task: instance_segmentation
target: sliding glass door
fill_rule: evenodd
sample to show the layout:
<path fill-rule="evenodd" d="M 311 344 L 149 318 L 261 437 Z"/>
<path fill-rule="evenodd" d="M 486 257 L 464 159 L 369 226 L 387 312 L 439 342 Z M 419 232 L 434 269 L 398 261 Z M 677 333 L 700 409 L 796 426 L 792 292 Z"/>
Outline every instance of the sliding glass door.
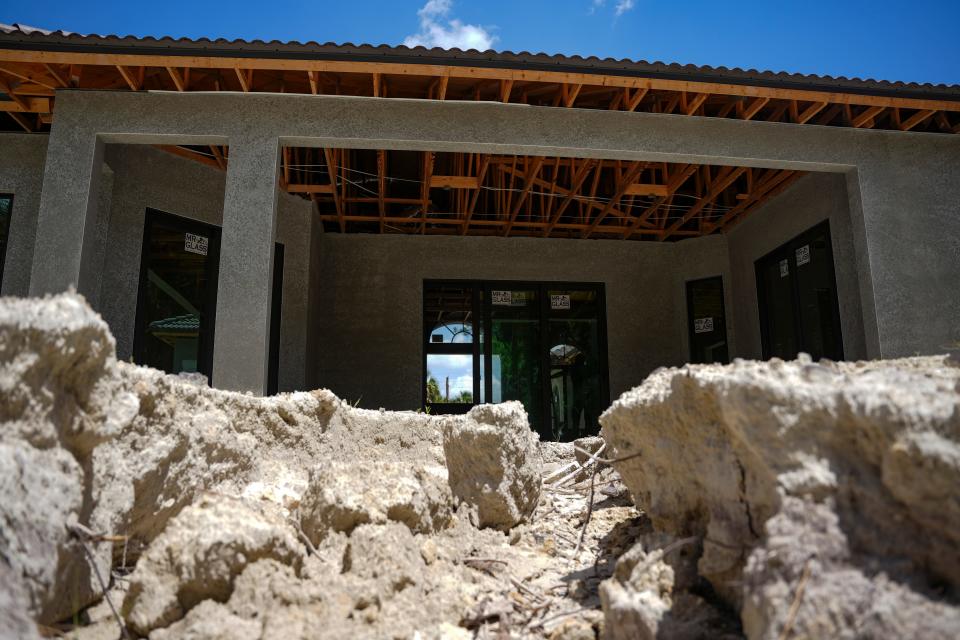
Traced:
<path fill-rule="evenodd" d="M 427 281 L 424 285 L 424 407 L 435 413 L 464 412 L 477 403 L 517 400 L 525 406 L 531 425 L 545 440 L 566 441 L 598 432 L 598 416 L 608 404 L 606 344 L 603 286 L 598 284 L 509 282 L 488 281 Z"/>

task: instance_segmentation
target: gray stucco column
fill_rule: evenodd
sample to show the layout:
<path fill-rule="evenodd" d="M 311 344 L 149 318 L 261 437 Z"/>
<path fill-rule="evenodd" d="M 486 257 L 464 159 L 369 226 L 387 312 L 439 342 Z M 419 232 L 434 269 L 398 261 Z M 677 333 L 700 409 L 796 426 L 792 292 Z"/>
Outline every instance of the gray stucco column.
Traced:
<path fill-rule="evenodd" d="M 32 265 L 29 291 L 32 296 L 61 292 L 72 286 L 91 299 L 97 298 L 99 273 L 96 267 L 96 244 L 99 240 L 97 216 L 99 185 L 102 170 L 104 143 L 91 128 L 74 126 L 69 117 L 58 118 L 53 125 L 49 140 L 37 225 L 36 242 Z"/>
<path fill-rule="evenodd" d="M 244 137 L 239 139 L 231 138 L 224 202 L 223 225 L 221 244 L 213 364 L 213 382 L 219 388 L 263 394 L 266 390 L 273 259 L 278 193 L 279 141 L 277 137 Z"/>

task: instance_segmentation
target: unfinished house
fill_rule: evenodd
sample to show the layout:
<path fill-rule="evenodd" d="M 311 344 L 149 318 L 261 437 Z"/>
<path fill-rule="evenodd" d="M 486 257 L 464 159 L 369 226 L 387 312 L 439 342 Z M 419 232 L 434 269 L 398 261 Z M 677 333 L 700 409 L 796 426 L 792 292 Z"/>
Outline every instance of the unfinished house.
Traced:
<path fill-rule="evenodd" d="M 848 360 L 937 353 L 960 339 L 960 88 L 589 58 L 399 47 L 89 36 L 0 24 L 0 259 L 3 295 L 36 296 L 76 287 L 110 324 L 120 357 L 169 372 L 202 372 L 214 387 L 263 393 L 324 387 L 363 407 L 459 413 L 478 403 L 521 400 L 541 438 L 566 440 L 597 431 L 597 416 L 618 396 L 660 366 L 797 355 Z"/>

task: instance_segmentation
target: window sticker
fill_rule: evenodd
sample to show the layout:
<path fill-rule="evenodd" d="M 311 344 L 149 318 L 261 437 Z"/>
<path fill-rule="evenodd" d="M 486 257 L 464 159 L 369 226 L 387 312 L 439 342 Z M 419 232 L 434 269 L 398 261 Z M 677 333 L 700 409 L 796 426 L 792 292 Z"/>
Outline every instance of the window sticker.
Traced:
<path fill-rule="evenodd" d="M 550 295 L 550 305 L 552 310 L 567 310 L 571 309 L 571 299 L 569 294 L 565 294 Z"/>
<path fill-rule="evenodd" d="M 781 278 L 788 276 L 789 272 L 789 261 L 786 259 L 784 259 L 779 262 L 779 269 Z"/>
<path fill-rule="evenodd" d="M 184 249 L 185 251 L 205 256 L 208 254 L 209 239 L 206 237 L 189 233 L 185 233 L 185 244 Z"/>
<path fill-rule="evenodd" d="M 694 326 L 695 334 L 708 333 L 714 331 L 714 317 L 698 318 L 694 320 Z"/>
<path fill-rule="evenodd" d="M 806 264 L 810 262 L 810 248 L 809 244 L 801 247 L 796 250 L 796 262 L 798 267 Z"/>
<path fill-rule="evenodd" d="M 493 305 L 502 306 L 525 306 L 531 301 L 531 294 L 527 291 L 501 291 L 493 290 L 491 293 L 491 301 Z"/>

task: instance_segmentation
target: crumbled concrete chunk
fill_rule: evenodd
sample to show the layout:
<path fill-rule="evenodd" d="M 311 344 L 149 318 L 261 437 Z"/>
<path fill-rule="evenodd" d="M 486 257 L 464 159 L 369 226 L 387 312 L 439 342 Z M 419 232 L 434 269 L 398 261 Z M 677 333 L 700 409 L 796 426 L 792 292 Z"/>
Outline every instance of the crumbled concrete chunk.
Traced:
<path fill-rule="evenodd" d="M 204 600 L 226 601 L 232 593 L 234 580 L 248 564 L 263 558 L 272 558 L 288 563 L 299 563 L 301 548 L 291 528 L 282 521 L 250 507 L 235 499 L 207 495 L 196 504 L 186 508 L 170 522 L 165 530 L 150 546 L 141 558 L 131 578 L 131 587 L 124 602 L 125 618 L 133 631 L 144 635 L 157 628 L 166 626 L 182 618 L 187 611 Z"/>
<path fill-rule="evenodd" d="M 315 545 L 330 531 L 349 533 L 359 525 L 367 523 L 382 524 L 392 521 L 405 524 L 414 532 L 432 532 L 444 527 L 450 522 L 452 498 L 443 467 L 428 468 L 410 463 L 374 461 L 337 462 L 323 462 L 311 472 L 309 484 L 300 505 L 301 527 Z"/>
<path fill-rule="evenodd" d="M 728 366 L 702 365 L 660 370 L 615 402 L 601 417 L 603 436 L 612 448 L 611 457 L 639 454 L 614 465 L 657 529 L 679 536 L 696 535 L 703 543 L 697 569 L 727 605 L 741 611 L 745 631 L 750 639 L 778 637 L 803 574 L 807 583 L 805 601 L 794 622 L 798 637 L 841 637 L 870 628 L 869 637 L 919 636 L 945 639 L 957 630 L 957 609 L 939 600 L 932 583 L 960 589 L 960 422 L 960 372 L 941 356 L 865 363 L 814 363 L 804 356 L 794 362 L 737 362 Z M 873 606 L 876 596 L 888 604 Z"/>
<path fill-rule="evenodd" d="M 477 508 L 479 526 L 507 530 L 529 518 L 537 504 L 541 487 L 541 463 L 537 435 L 529 429 L 526 413 L 519 402 L 509 402 L 499 405 L 483 405 L 472 408 L 464 417 L 450 417 L 443 424 L 443 442 L 449 476 L 449 483 L 455 497 Z"/>

